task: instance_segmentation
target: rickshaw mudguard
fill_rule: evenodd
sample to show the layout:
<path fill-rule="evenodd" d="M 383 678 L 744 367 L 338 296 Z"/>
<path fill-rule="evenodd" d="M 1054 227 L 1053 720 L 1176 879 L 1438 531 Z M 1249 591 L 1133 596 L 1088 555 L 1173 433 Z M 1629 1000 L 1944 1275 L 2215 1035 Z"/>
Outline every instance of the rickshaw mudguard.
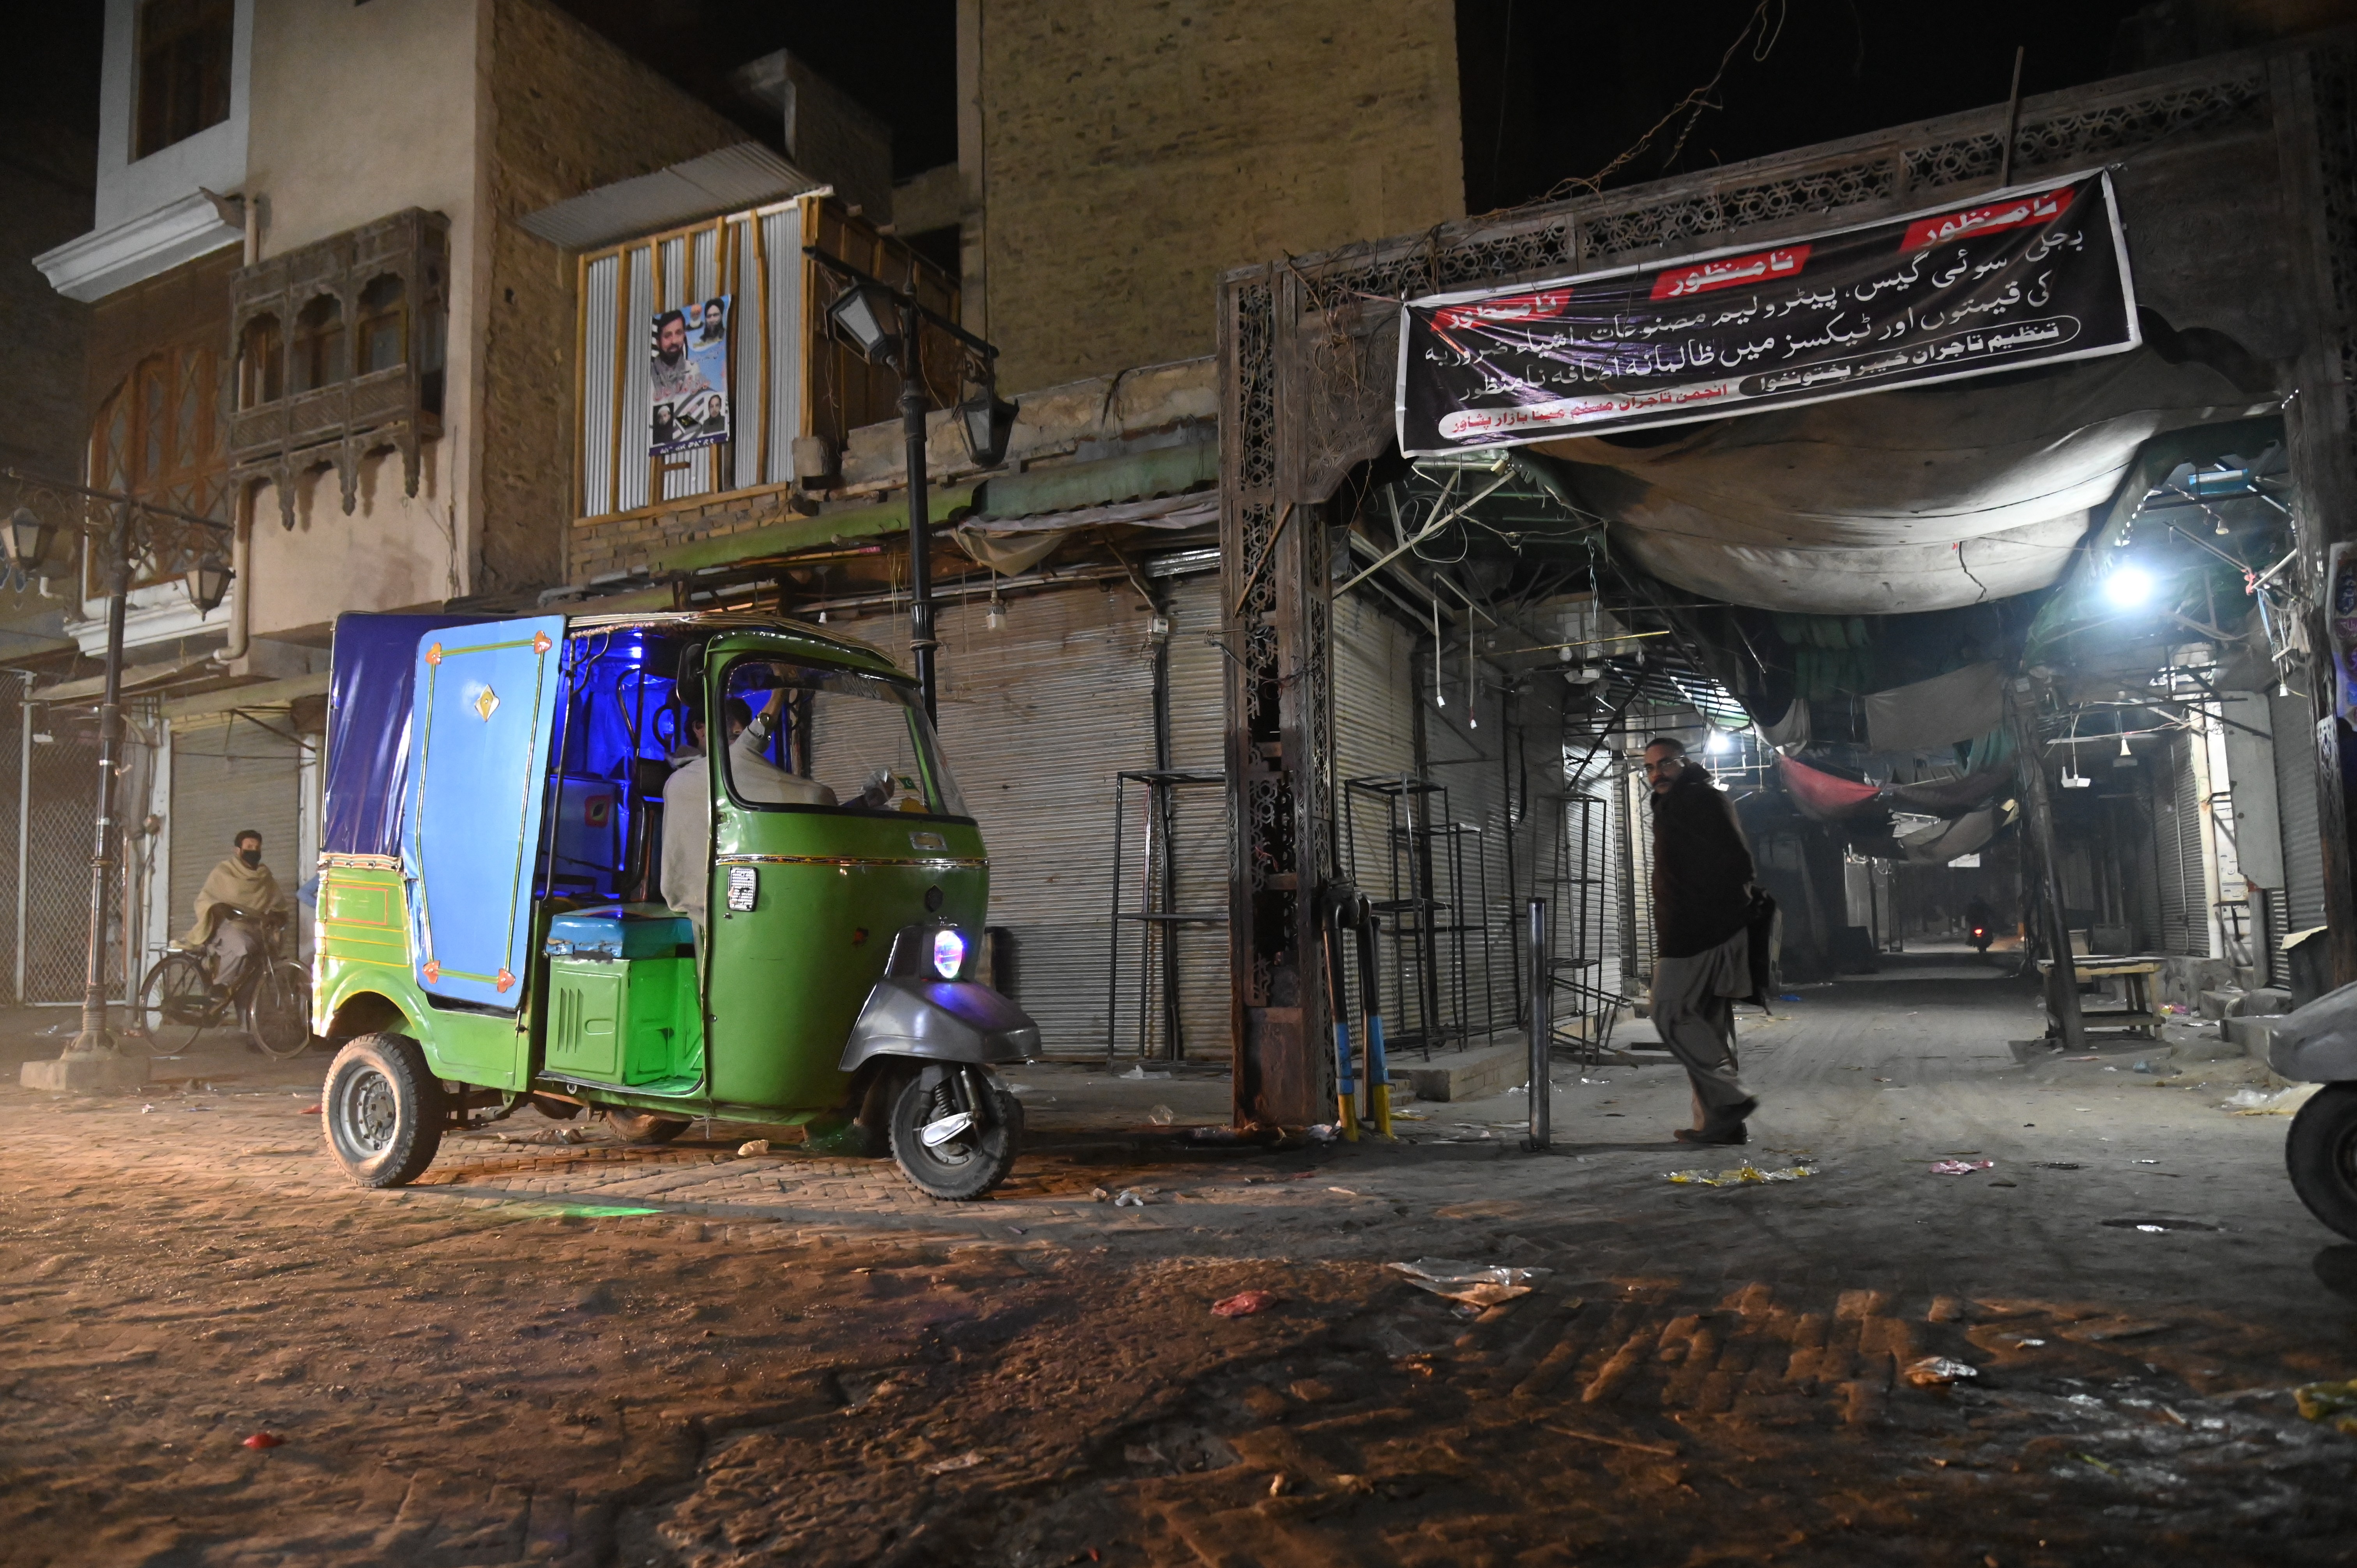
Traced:
<path fill-rule="evenodd" d="M 1024 1060 L 1039 1053 L 1039 1027 L 1015 1003 L 991 988 L 972 982 L 947 982 L 888 976 L 876 983 L 852 1029 L 838 1068 L 848 1074 L 879 1056 L 984 1065 Z"/>
<path fill-rule="evenodd" d="M 2300 1082 L 2341 1082 L 2357 1080 L 2357 983 L 2332 991 L 2268 1026 L 2267 1065 L 2280 1078 Z"/>

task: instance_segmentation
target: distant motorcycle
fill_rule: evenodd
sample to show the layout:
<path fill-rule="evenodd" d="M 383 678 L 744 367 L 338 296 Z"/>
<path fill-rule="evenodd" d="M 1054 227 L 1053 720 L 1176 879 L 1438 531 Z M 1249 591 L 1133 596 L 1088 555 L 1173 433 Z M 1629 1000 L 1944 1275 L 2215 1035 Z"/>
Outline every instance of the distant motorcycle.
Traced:
<path fill-rule="evenodd" d="M 1972 944 L 1979 955 L 1986 957 L 1993 940 L 1993 931 L 1986 925 L 1975 925 L 1971 929 L 1970 938 Z"/>

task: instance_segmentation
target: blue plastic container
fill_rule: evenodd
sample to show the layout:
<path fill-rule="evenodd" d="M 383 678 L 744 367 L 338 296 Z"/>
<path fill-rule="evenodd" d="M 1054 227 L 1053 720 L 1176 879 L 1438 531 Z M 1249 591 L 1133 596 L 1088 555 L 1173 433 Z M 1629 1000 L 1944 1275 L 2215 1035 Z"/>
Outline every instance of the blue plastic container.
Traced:
<path fill-rule="evenodd" d="M 664 910 L 659 912 L 610 908 L 554 915 L 544 948 L 547 956 L 611 960 L 673 957 L 693 941 L 693 925 L 687 918 Z"/>

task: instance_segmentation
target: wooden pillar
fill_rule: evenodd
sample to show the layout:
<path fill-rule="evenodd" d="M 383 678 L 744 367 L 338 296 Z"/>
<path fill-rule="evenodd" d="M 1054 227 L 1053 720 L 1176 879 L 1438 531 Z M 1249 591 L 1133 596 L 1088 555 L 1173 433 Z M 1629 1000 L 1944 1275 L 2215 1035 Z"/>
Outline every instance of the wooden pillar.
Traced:
<path fill-rule="evenodd" d="M 1233 834 L 1230 900 L 1234 1122 L 1297 1126 L 1331 1120 L 1333 1109 L 1318 903 L 1330 864 L 1330 694 L 1324 506 L 1285 495 L 1286 431 L 1298 417 L 1284 404 L 1278 326 L 1297 310 L 1295 279 L 1266 269 L 1229 278 L 1221 293 L 1222 639 L 1227 650 L 1226 766 Z"/>
<path fill-rule="evenodd" d="M 2057 857 L 2054 822 L 2042 744 L 2027 677 L 2019 677 L 2007 689 L 2007 709 L 2017 751 L 2018 774 L 2026 819 L 2040 865 L 2054 947 L 2049 990 L 2050 1005 L 2067 1050 L 2074 1054 L 2084 1048 L 2085 1037 L 2073 956 L 2071 951 L 2067 909 Z"/>
<path fill-rule="evenodd" d="M 2332 545 L 2357 541 L 2357 398 L 2349 383 L 2357 371 L 2357 49 L 2345 36 L 2328 36 L 2315 46 L 2280 55 L 2270 63 L 2269 89 L 2286 199 L 2279 220 L 2287 242 L 2304 322 L 2292 395 L 2284 410 L 2293 480 L 2294 526 L 2307 595 L 2316 781 L 2333 985 L 2357 983 L 2357 839 L 2350 825 L 2357 792 L 2351 785 L 2357 739 L 2340 703 L 2327 618 L 2328 565 Z"/>

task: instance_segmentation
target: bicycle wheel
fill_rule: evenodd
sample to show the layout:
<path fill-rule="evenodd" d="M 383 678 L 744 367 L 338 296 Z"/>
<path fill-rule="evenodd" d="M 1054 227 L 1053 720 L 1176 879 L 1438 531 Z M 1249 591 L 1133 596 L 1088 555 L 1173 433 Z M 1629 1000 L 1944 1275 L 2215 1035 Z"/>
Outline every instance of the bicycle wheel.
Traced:
<path fill-rule="evenodd" d="M 248 1024 L 248 1034 L 258 1047 L 274 1058 L 291 1058 L 306 1050 L 311 1042 L 308 973 L 300 964 L 286 959 L 273 961 L 255 986 Z"/>
<path fill-rule="evenodd" d="M 167 953 L 149 972 L 142 986 L 124 1042 L 160 1057 L 177 1057 L 186 1052 L 216 1018 L 216 1004 L 203 962 L 185 951 Z"/>

